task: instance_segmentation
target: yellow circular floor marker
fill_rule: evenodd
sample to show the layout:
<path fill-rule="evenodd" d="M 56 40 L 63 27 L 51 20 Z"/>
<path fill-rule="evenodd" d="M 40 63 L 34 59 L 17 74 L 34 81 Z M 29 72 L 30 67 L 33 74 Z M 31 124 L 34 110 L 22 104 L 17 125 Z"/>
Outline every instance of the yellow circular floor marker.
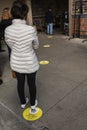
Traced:
<path fill-rule="evenodd" d="M 23 113 L 23 118 L 28 121 L 34 121 L 39 119 L 39 117 L 40 119 L 43 113 L 43 111 L 39 108 L 38 107 L 35 109 L 38 109 L 38 112 L 35 114 L 31 114 L 30 112 L 30 108 L 25 109 Z"/>
<path fill-rule="evenodd" d="M 48 38 L 52 38 L 54 36 L 48 36 Z"/>
<path fill-rule="evenodd" d="M 51 46 L 49 44 L 42 46 L 46 48 L 47 46 L 47 48 Z"/>
<path fill-rule="evenodd" d="M 49 61 L 43 60 L 39 62 L 42 66 L 43 65 L 49 64 Z"/>

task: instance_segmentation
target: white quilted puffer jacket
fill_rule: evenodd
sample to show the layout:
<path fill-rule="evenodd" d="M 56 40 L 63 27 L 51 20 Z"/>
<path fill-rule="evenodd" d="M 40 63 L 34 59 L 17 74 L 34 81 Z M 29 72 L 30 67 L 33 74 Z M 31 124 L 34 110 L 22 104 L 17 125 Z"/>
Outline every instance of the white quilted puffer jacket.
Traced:
<path fill-rule="evenodd" d="M 38 70 L 39 69 L 39 65 L 37 57 L 35 53 L 34 49 L 37 49 L 39 44 L 38 39 L 35 28 L 31 26 L 27 25 L 25 20 L 15 19 L 12 21 L 12 25 L 8 26 L 5 30 L 5 40 L 7 44 L 11 49 L 12 50 L 11 53 L 10 61 L 11 69 L 17 72 L 22 73 L 32 73 Z"/>

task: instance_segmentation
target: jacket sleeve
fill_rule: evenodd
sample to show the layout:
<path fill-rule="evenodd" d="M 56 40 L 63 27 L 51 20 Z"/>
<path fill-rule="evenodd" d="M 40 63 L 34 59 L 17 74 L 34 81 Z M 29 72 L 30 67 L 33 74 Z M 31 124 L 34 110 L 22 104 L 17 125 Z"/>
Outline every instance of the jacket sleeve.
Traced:
<path fill-rule="evenodd" d="M 34 49 L 38 49 L 39 43 L 39 42 L 36 29 L 35 28 L 34 26 L 33 38 L 34 37 L 33 45 Z"/>
<path fill-rule="evenodd" d="M 13 44 L 12 40 L 11 42 L 10 34 L 7 29 L 6 27 L 5 32 L 5 41 L 8 46 L 12 49 Z"/>

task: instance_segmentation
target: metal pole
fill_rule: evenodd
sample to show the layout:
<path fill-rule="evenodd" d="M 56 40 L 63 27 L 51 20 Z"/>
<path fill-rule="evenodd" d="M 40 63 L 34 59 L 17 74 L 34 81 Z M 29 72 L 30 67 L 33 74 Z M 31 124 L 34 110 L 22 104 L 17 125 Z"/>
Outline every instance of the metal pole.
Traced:
<path fill-rule="evenodd" d="M 78 37 L 80 37 L 80 25 L 82 12 L 82 0 L 78 1 L 80 2 L 80 10 L 78 18 L 79 16 L 79 32 Z"/>
<path fill-rule="evenodd" d="M 72 4 L 73 0 L 69 0 L 69 37 L 72 38 Z"/>
<path fill-rule="evenodd" d="M 76 37 L 76 32 L 75 27 L 76 15 L 76 2 L 75 0 L 75 4 L 74 13 L 74 36 L 72 37 Z"/>
<path fill-rule="evenodd" d="M 83 11 L 82 6 L 83 8 L 83 4 L 82 0 L 80 0 L 80 15 L 82 15 Z"/>

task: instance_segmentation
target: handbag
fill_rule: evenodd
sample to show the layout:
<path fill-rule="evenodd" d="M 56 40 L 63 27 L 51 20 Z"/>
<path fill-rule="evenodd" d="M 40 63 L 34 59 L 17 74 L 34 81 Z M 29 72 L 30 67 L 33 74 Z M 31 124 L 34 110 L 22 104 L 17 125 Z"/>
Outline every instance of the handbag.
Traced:
<path fill-rule="evenodd" d="M 15 78 L 16 78 L 16 74 L 15 71 L 12 70 L 12 77 Z"/>

